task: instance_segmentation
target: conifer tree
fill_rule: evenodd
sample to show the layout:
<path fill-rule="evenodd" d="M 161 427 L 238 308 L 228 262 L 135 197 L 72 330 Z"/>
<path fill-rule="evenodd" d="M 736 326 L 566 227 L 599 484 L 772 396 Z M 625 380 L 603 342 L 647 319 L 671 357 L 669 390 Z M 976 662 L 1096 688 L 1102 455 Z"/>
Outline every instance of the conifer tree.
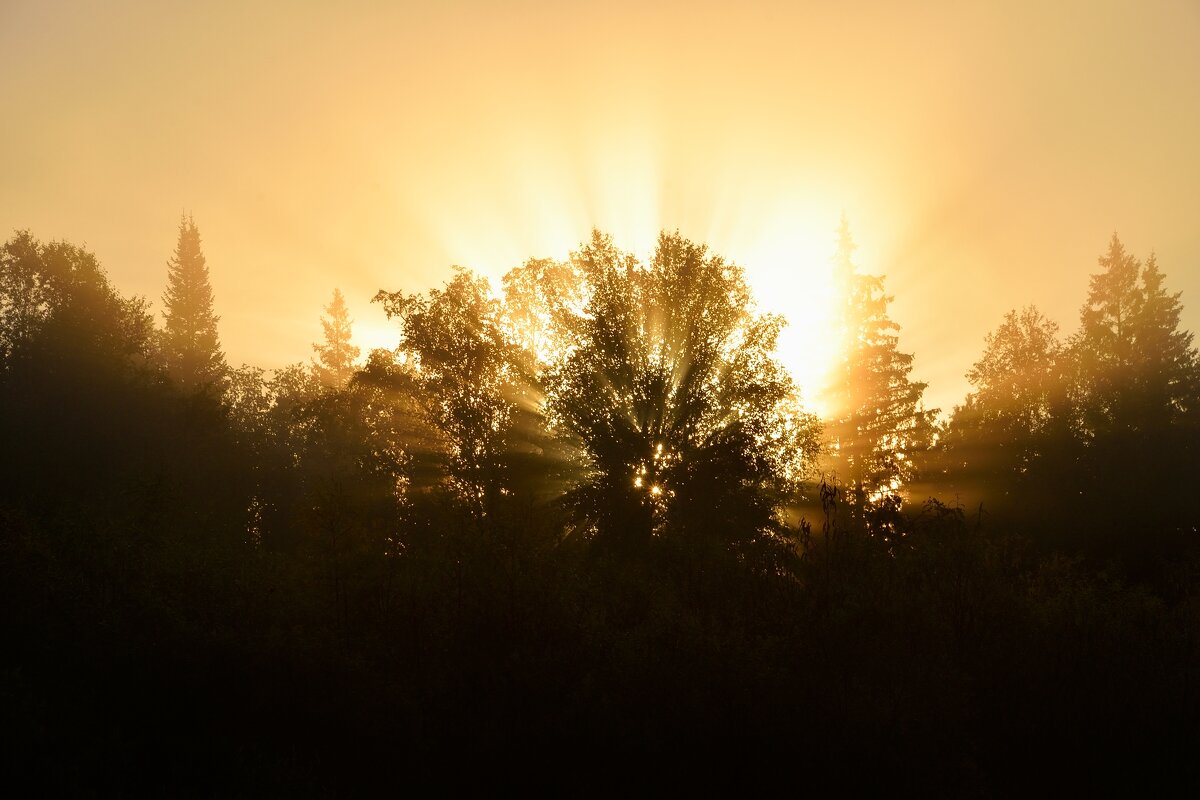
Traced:
<path fill-rule="evenodd" d="M 1142 270 L 1140 292 L 1133 310 L 1133 344 L 1135 364 L 1135 389 L 1140 413 L 1154 419 L 1161 425 L 1171 425 L 1196 414 L 1200 393 L 1200 364 L 1190 331 L 1180 329 L 1182 307 L 1181 292 L 1169 293 L 1164 289 L 1165 277 L 1158 266 L 1155 254 L 1151 253 Z"/>
<path fill-rule="evenodd" d="M 332 303 L 324 308 L 327 316 L 321 320 L 325 339 L 324 344 L 314 344 L 313 349 L 318 354 L 312 365 L 314 376 L 325 386 L 333 388 L 340 388 L 346 385 L 355 369 L 354 363 L 360 354 L 360 348 L 352 344 L 351 319 L 342 294 L 339 289 L 334 289 Z"/>
<path fill-rule="evenodd" d="M 1081 311 L 1081 329 L 1073 342 L 1078 429 L 1083 445 L 1077 470 L 1087 480 L 1078 494 L 1084 509 L 1103 508 L 1111 518 L 1089 521 L 1092 531 L 1106 533 L 1110 548 L 1123 545 L 1120 521 L 1137 517 L 1145 529 L 1165 533 L 1189 529 L 1191 486 L 1200 463 L 1200 363 L 1189 332 L 1180 328 L 1180 293 L 1170 294 L 1164 288 L 1164 277 L 1153 254 L 1144 266 L 1126 250 L 1114 232 L 1106 253 L 1097 260 L 1103 271 L 1092 275 L 1088 299 Z M 1152 487 L 1157 502 L 1144 504 L 1145 488 Z"/>
<path fill-rule="evenodd" d="M 1078 394 L 1083 401 L 1081 419 L 1086 437 L 1102 436 L 1128 424 L 1134 360 L 1134 315 L 1141 302 L 1138 281 L 1140 263 L 1122 244 L 1114 232 L 1106 253 L 1097 260 L 1102 271 L 1091 276 L 1088 297 L 1080 313 L 1081 327 L 1074 341 L 1077 368 Z"/>
<path fill-rule="evenodd" d="M 217 328 L 218 316 L 214 313 L 212 288 L 198 230 L 192 217 L 181 218 L 178 241 L 174 255 L 168 263 L 168 284 L 163 296 L 165 327 L 161 337 L 162 355 L 167 372 L 181 388 L 189 392 L 210 390 L 220 386 L 228 370 L 220 345 Z"/>
<path fill-rule="evenodd" d="M 902 485 L 914 476 L 913 455 L 929 446 L 935 410 L 925 410 L 921 401 L 926 383 L 910 380 L 913 356 L 898 350 L 897 324 L 887 315 L 887 307 L 893 298 L 884 292 L 883 277 L 858 273 L 852 258 L 855 247 L 845 216 L 838 231 L 838 247 L 833 260 L 839 297 L 839 358 L 827 391 L 831 406 L 828 433 L 829 464 L 856 514 L 872 507 L 898 507 Z"/>
<path fill-rule="evenodd" d="M 1164 287 L 1164 276 L 1153 253 L 1143 267 L 1133 255 L 1127 252 L 1114 232 L 1107 253 L 1098 260 L 1103 271 L 1092 276 L 1088 299 L 1081 311 L 1081 330 L 1075 342 L 1079 366 L 1086 430 L 1092 436 L 1121 431 L 1143 431 L 1177 422 L 1196 407 L 1200 366 L 1190 331 L 1180 330 L 1181 293 L 1169 294 Z"/>

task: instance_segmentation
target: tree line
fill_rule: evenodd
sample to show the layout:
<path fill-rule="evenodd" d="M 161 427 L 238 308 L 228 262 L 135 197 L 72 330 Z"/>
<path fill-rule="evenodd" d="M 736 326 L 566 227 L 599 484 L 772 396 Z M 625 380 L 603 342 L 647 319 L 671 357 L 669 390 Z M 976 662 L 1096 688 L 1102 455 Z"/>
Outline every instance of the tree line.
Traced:
<path fill-rule="evenodd" d="M 858 270 L 849 225 L 843 219 L 831 265 L 837 288 L 836 329 L 814 344 L 836 353 L 827 418 L 812 415 L 774 351 L 784 319 L 757 310 L 742 268 L 677 233 L 664 232 L 644 263 L 597 231 L 565 260 L 533 259 L 505 274 L 499 291 L 466 269 L 425 293 L 381 290 L 374 299 L 397 324 L 397 347 L 360 353 L 344 299 L 335 289 L 311 361 L 271 371 L 226 363 L 198 227 L 185 217 L 168 268 L 161 327 L 143 298 L 122 296 L 91 252 L 19 232 L 0 249 L 0 511 L 7 756 L 25 774 L 59 790 L 153 791 L 305 788 L 323 794 L 387 781 L 463 781 L 436 768 L 452 752 L 516 781 L 533 758 L 565 770 L 602 754 L 627 766 L 674 757 L 803 758 L 811 785 L 1013 791 L 1047 770 L 1077 784 L 1136 786 L 1196 776 L 1184 754 L 1200 740 L 1196 514 L 1188 494 L 1200 447 L 1200 360 L 1153 253 L 1141 262 L 1113 235 L 1081 308 L 1079 330 L 1067 338 L 1033 306 L 1006 314 L 968 374 L 973 391 L 943 419 L 925 407 L 881 277 Z M 399 779 L 379 766 L 403 764 Z"/>

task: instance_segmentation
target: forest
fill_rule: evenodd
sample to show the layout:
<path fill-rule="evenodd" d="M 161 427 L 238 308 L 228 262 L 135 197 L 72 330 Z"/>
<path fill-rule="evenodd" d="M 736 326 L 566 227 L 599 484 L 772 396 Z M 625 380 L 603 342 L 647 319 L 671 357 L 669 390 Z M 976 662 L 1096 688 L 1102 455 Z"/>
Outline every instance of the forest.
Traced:
<path fill-rule="evenodd" d="M 774 351 L 785 319 L 759 311 L 742 267 L 672 231 L 642 260 L 597 230 L 564 260 L 529 259 L 495 285 L 465 268 L 421 294 L 382 288 L 374 298 L 395 325 L 396 348 L 361 353 L 340 291 L 320 313 L 324 335 L 295 365 L 273 370 L 227 363 L 198 225 L 185 217 L 166 267 L 161 305 L 123 294 L 87 249 L 17 231 L 0 249 L 0 729 L 8 779 L 50 795 L 332 795 L 513 786 L 584 795 L 635 784 L 645 791 L 783 782 L 793 790 L 1003 795 L 1036 791 L 1166 792 L 1200 785 L 1200 512 L 1192 495 L 1200 468 L 1200 356 L 1181 322 L 1182 300 L 1153 254 L 1128 253 L 1116 233 L 1072 266 L 1093 276 L 1071 332 L 1028 305 L 997 319 L 968 375 L 972 391 L 952 409 L 930 409 L 890 311 L 885 278 L 858 269 L 849 224 L 830 234 L 837 323 L 810 346 L 835 354 L 828 412 L 817 416 Z"/>

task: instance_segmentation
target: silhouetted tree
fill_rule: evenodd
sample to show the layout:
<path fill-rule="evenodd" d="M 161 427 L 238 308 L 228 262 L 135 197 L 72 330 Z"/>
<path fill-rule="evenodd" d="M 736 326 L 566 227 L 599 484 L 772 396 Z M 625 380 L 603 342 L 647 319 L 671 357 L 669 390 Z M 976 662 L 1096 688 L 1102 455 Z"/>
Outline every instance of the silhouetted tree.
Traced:
<path fill-rule="evenodd" d="M 427 413 L 448 444 L 448 470 L 457 491 L 479 519 L 494 516 L 501 495 L 509 490 L 509 458 L 517 449 L 513 439 L 519 410 L 534 405 L 522 378 L 532 372 L 528 364 L 520 366 L 524 352 L 507 338 L 503 330 L 501 304 L 491 296 L 487 281 L 460 268 L 444 288 L 421 295 L 379 291 L 374 300 L 382 303 L 388 316 L 402 322 L 398 352 L 418 365 L 414 377 Z"/>
<path fill-rule="evenodd" d="M 572 261 L 556 261 L 552 259 L 531 259 L 520 267 L 512 269 L 503 277 L 504 297 L 504 322 L 507 335 L 532 355 L 535 366 L 541 369 L 560 360 L 573 342 L 561 329 L 562 322 L 580 311 L 585 303 L 587 287 L 583 276 Z"/>
<path fill-rule="evenodd" d="M 1142 301 L 1138 281 L 1140 265 L 1137 259 L 1127 252 L 1114 232 L 1107 252 L 1098 259 L 1102 271 L 1091 276 L 1088 299 L 1080 311 L 1081 328 L 1072 342 L 1085 395 L 1081 409 L 1085 435 L 1091 438 L 1100 437 L 1127 428 L 1131 424 L 1130 407 L 1135 358 L 1135 314 Z"/>
<path fill-rule="evenodd" d="M 29 364 L 41 359 L 40 367 L 47 367 L 46 358 L 98 359 L 108 364 L 145 365 L 152 326 L 142 297 L 123 298 L 110 284 L 106 274 L 93 254 L 64 242 L 42 244 L 26 232 L 20 232 L 0 249 L 0 369 L 13 369 L 19 360 Z"/>
<path fill-rule="evenodd" d="M 921 399 L 927 384 L 910 379 L 913 356 L 898 350 L 898 325 L 887 316 L 887 307 L 893 298 L 884 293 L 882 277 L 858 273 L 852 258 L 855 246 L 844 216 L 838 234 L 838 247 L 833 261 L 839 298 L 840 351 L 828 392 L 831 407 L 828 426 L 828 461 L 853 510 L 899 507 L 901 487 L 914 476 L 914 456 L 930 445 L 935 410 L 925 410 Z"/>
<path fill-rule="evenodd" d="M 1128 536 L 1125 528 L 1136 515 L 1154 535 L 1186 531 L 1190 516 L 1190 478 L 1200 466 L 1200 380 L 1200 365 L 1190 332 L 1180 329 L 1180 294 L 1167 294 L 1157 260 L 1151 255 L 1144 268 L 1113 233 L 1107 252 L 1098 260 L 1102 271 L 1092 276 L 1088 298 L 1081 311 L 1081 328 L 1073 343 L 1076 360 L 1075 382 L 1081 433 L 1085 447 L 1076 469 L 1086 482 L 1078 494 L 1081 504 L 1076 516 L 1088 519 L 1099 547 L 1126 551 L 1126 559 L 1144 557 L 1148 543 Z M 1161 541 L 1153 549 L 1164 553 L 1167 545 Z"/>
<path fill-rule="evenodd" d="M 877 794 L 1015 794 L 1056 777 L 1074 790 L 1192 789 L 1200 730 L 1196 515 L 1190 501 L 1197 465 L 1192 343 L 1152 258 L 1134 286 L 1126 366 L 1110 372 L 1121 338 L 1092 327 L 1094 354 L 1060 346 L 1055 326 L 1033 308 L 1007 314 L 969 374 L 973 391 L 943 433 L 948 453 L 988 488 L 1011 486 L 1011 515 L 986 515 L 935 500 L 888 509 L 888 537 L 830 536 L 792 560 L 781 515 L 819 437 L 772 351 L 782 320 L 756 312 L 742 271 L 677 234 L 662 234 L 650 263 L 640 263 L 598 233 L 566 262 L 530 261 L 505 277 L 505 302 L 465 271 L 430 293 L 378 295 L 402 326 L 399 353 L 377 349 L 342 387 L 322 386 L 309 365 L 230 371 L 221 397 L 172 384 L 153 359 L 153 322 L 142 300 L 121 296 L 91 253 L 19 234 L 0 249 L 0 763 L 10 781 L 56 794 L 150 794 L 305 793 L 318 786 L 368 794 L 396 782 L 446 789 L 445 756 L 504 770 L 530 758 L 571 770 L 576 759 L 638 769 L 629 754 L 765 767 L 812 755 L 804 787 Z M 908 361 L 887 356 L 896 347 L 880 286 L 845 270 L 846 287 L 868 306 L 844 330 L 863 371 L 894 367 L 852 411 L 871 421 L 905 398 Z M 887 450 L 906 440 L 865 424 L 850 438 Z M 549 485 L 565 504 L 540 502 Z"/>
<path fill-rule="evenodd" d="M 226 375 L 227 367 L 220 345 L 217 328 L 218 317 L 213 308 L 213 295 L 199 233 L 193 219 L 189 216 L 181 220 L 178 240 L 174 255 L 168 263 L 168 284 L 163 297 L 165 326 L 162 336 L 162 357 L 168 373 L 180 387 L 189 392 L 219 389 Z"/>
<path fill-rule="evenodd" d="M 1058 469 L 1065 466 L 1062 460 L 1071 449 L 1072 429 L 1066 376 L 1068 352 L 1058 336 L 1058 326 L 1032 305 L 1019 312 L 1011 310 L 997 329 L 987 335 L 984 353 L 966 375 L 973 388 L 963 404 L 957 407 L 941 434 L 937 449 L 946 483 L 941 486 L 973 506 L 981 500 L 990 504 L 1017 499 L 1013 493 L 1034 491 L 1028 480 L 1045 481 L 1050 477 L 1044 468 L 1047 458 Z M 1057 491 L 1061 491 L 1061 471 L 1052 479 Z"/>
<path fill-rule="evenodd" d="M 781 531 L 775 509 L 808 465 L 815 442 L 815 424 L 800 411 L 792 382 L 773 354 L 782 318 L 755 313 L 743 270 L 676 234 L 661 233 L 653 259 L 645 266 L 615 248 L 610 238 L 594 231 L 591 239 L 571 260 L 586 282 L 586 306 L 558 323 L 570 346 L 547 374 L 548 408 L 553 425 L 579 442 L 585 474 L 568 497 L 579 515 L 608 545 L 635 552 L 647 546 L 653 535 L 670 533 L 695 546 L 750 545 Z"/>
<path fill-rule="evenodd" d="M 1191 332 L 1181 328 L 1182 292 L 1171 294 L 1164 289 L 1165 278 L 1152 252 L 1142 269 L 1140 290 L 1132 314 L 1134 371 L 1133 380 L 1137 414 L 1146 420 L 1148 427 L 1173 426 L 1195 418 L 1200 409 L 1200 363 Z"/>
<path fill-rule="evenodd" d="M 1081 311 L 1081 330 L 1072 342 L 1078 363 L 1079 392 L 1085 436 L 1094 439 L 1111 434 L 1127 437 L 1178 424 L 1196 412 L 1200 387 L 1200 365 L 1190 332 L 1180 329 L 1180 294 L 1168 294 L 1164 288 L 1164 277 L 1153 254 L 1144 267 L 1123 246 L 1114 233 L 1107 253 L 1098 259 L 1103 271 L 1092 276 L 1088 299 Z"/>
<path fill-rule="evenodd" d="M 331 304 L 325 307 L 326 315 L 321 321 L 325 339 L 324 344 L 314 344 L 313 348 L 318 355 L 313 364 L 313 371 L 319 381 L 327 387 L 338 388 L 345 386 L 355 369 L 354 364 L 360 353 L 360 349 L 351 342 L 351 318 L 340 290 L 335 288 Z"/>
<path fill-rule="evenodd" d="M 3 487 L 24 496 L 22 504 L 55 508 L 67 519 L 74 504 L 91 497 L 91 514 L 111 505 L 123 517 L 142 515 L 142 520 L 170 518 L 177 528 L 202 527 L 211 539 L 228 530 L 225 519 L 214 521 L 214 516 L 241 503 L 239 469 L 226 437 L 227 426 L 215 399 L 193 398 L 183 401 L 167 391 L 148 357 L 152 350 L 153 324 L 142 298 L 124 298 L 113 288 L 94 255 L 66 243 L 40 244 L 24 233 L 4 248 L 0 264 L 4 287 L 21 286 L 24 292 L 5 299 L 5 305 L 21 311 L 3 314 L 8 359 L 0 376 L 0 432 L 7 451 L 3 466 L 11 472 Z"/>
<path fill-rule="evenodd" d="M 31 340 L 53 311 L 56 296 L 62 291 L 55 285 L 65 277 L 44 264 L 42 247 L 26 230 L 5 243 L 0 254 L 0 362 L 7 370 L 20 348 Z"/>
<path fill-rule="evenodd" d="M 380 399 L 369 386 L 352 385 L 342 391 L 325 391 L 292 411 L 291 419 L 299 457 L 295 466 L 299 487 L 299 501 L 292 522 L 305 537 L 305 549 L 321 568 L 328 582 L 337 626 L 343 630 L 352 623 L 374 581 L 386 559 L 396 555 L 400 544 L 398 534 L 407 458 L 400 442 L 375 420 L 384 410 L 375 405 Z"/>

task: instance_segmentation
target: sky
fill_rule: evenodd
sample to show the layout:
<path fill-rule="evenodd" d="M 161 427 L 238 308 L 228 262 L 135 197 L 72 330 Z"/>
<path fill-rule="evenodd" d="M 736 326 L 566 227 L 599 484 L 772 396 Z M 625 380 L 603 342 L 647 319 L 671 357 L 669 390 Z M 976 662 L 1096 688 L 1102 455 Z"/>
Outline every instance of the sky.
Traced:
<path fill-rule="evenodd" d="M 745 267 L 761 307 L 789 318 L 780 353 L 818 411 L 822 367 L 830 361 L 829 271 L 839 217 L 845 212 L 857 242 L 859 269 L 885 276 L 903 351 L 916 353 L 913 376 L 929 382 L 927 405 L 949 410 L 969 390 L 964 375 L 1007 310 L 1033 304 L 1072 333 L 1097 260 L 1114 231 L 1141 258 L 1155 250 L 1170 289 L 1183 292 L 1185 327 L 1200 329 L 1200 2 L 1071 2 L 609 2 L 73 2 L 0 0 L 0 235 L 26 228 L 39 238 L 80 243 L 95 252 L 120 290 L 160 302 L 181 213 L 192 214 L 203 236 L 227 359 L 271 368 L 309 359 L 334 287 L 347 296 L 360 346 L 395 346 L 396 331 L 370 299 L 379 288 L 415 292 L 442 285 L 456 263 L 495 278 L 531 257 L 565 257 L 598 226 L 624 248 L 647 256 L 660 229 L 676 230 Z"/>

